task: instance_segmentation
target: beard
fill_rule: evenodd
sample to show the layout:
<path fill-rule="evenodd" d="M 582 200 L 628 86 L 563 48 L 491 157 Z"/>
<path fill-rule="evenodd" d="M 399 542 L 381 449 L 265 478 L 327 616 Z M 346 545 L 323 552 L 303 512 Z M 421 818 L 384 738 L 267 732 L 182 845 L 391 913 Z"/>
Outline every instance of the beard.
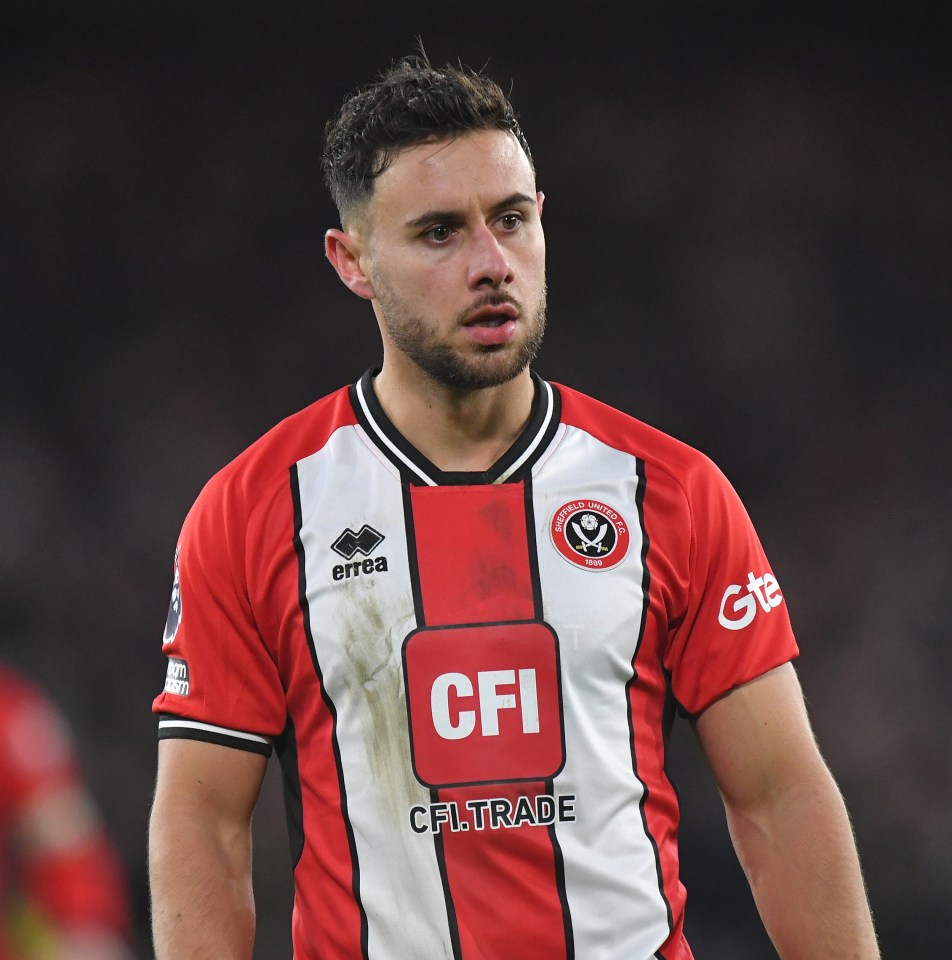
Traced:
<path fill-rule="evenodd" d="M 374 284 L 387 334 L 394 345 L 432 380 L 444 386 L 461 390 L 481 390 L 505 384 L 521 374 L 537 356 L 544 337 L 546 322 L 546 289 L 544 285 L 535 312 L 526 319 L 519 303 L 520 323 L 526 325 L 520 342 L 494 345 L 474 345 L 466 354 L 439 339 L 431 324 L 407 310 L 384 284 L 375 278 Z M 476 308 L 516 302 L 503 294 L 489 294 L 455 317 L 449 329 L 454 332 Z"/>

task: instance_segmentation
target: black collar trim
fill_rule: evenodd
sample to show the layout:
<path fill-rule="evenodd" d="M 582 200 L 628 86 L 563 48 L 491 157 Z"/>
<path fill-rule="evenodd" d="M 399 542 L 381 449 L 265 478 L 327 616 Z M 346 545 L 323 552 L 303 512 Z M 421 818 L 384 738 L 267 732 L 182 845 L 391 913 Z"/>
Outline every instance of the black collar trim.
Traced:
<path fill-rule="evenodd" d="M 532 371 L 535 395 L 530 421 L 520 436 L 488 471 L 460 472 L 443 472 L 402 436 L 383 411 L 373 389 L 373 379 L 380 368 L 370 368 L 350 389 L 350 399 L 358 421 L 372 441 L 399 470 L 404 479 L 415 485 L 445 486 L 450 485 L 472 485 L 516 482 L 522 480 L 551 443 L 559 427 L 561 415 L 561 399 L 557 389 Z"/>

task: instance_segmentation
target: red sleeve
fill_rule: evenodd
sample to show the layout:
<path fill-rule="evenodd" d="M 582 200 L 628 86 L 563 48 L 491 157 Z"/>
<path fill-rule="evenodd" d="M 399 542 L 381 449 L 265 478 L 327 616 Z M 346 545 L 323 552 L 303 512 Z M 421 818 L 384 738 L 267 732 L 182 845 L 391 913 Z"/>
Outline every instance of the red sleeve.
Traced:
<path fill-rule="evenodd" d="M 248 569 L 259 560 L 248 546 L 252 497 L 242 482 L 241 472 L 226 469 L 207 484 L 186 519 L 176 552 L 173 591 L 163 644 L 168 661 L 165 689 L 154 701 L 153 710 L 160 715 L 159 737 L 180 737 L 221 743 L 269 755 L 271 738 L 279 734 L 285 725 L 285 699 L 275 660 L 259 632 L 250 598 Z"/>
<path fill-rule="evenodd" d="M 670 672 L 675 696 L 687 714 L 696 715 L 728 691 L 794 658 L 798 653 L 785 600 L 748 515 L 737 494 L 720 471 L 706 457 L 699 457 L 683 489 L 692 532 L 687 555 L 686 588 L 683 616 L 671 635 L 664 663 Z"/>

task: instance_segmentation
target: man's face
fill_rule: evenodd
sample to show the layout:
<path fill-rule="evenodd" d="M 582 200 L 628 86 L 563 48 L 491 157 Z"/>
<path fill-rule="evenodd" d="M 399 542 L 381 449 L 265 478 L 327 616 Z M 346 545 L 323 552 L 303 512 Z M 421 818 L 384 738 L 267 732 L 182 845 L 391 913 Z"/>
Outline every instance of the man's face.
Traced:
<path fill-rule="evenodd" d="M 541 221 L 542 195 L 536 192 L 534 175 L 527 157 L 514 137 L 502 131 L 479 131 L 451 140 L 417 146 L 401 151 L 377 181 L 360 226 L 366 243 L 363 264 L 372 287 L 387 358 L 412 361 L 408 368 L 419 370 L 438 383 L 462 389 L 479 389 L 506 383 L 524 370 L 540 347 L 545 323 L 545 247 Z"/>

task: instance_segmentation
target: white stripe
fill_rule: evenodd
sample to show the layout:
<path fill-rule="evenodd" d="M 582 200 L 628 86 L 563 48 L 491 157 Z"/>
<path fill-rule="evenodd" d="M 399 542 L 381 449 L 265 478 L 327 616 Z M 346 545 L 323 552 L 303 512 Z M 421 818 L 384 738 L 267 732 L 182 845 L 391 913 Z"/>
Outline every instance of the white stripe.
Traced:
<path fill-rule="evenodd" d="M 555 828 L 562 854 L 565 896 L 572 916 L 575 956 L 589 960 L 653 957 L 668 935 L 667 908 L 659 885 L 654 847 L 639 810 L 645 787 L 634 773 L 626 680 L 630 680 L 638 625 L 647 599 L 643 587 L 642 545 L 637 505 L 638 469 L 635 456 L 608 446 L 580 428 L 564 426 L 558 450 L 535 475 L 533 484 L 539 577 L 546 619 L 558 633 L 566 761 L 555 781 L 555 792 L 575 796 L 575 821 L 558 823 Z M 552 547 L 550 533 L 554 510 L 574 496 L 608 503 L 626 519 L 632 543 L 624 563 L 609 571 L 596 573 L 571 564 Z"/>
<path fill-rule="evenodd" d="M 420 807 L 424 821 L 433 798 L 413 774 L 402 666 L 403 640 L 419 626 L 414 612 L 413 592 L 403 520 L 403 493 L 397 470 L 398 464 L 374 435 L 367 420 L 363 427 L 337 432 L 320 451 L 298 462 L 298 475 L 306 583 L 306 602 L 311 624 L 321 624 L 312 634 L 314 654 L 321 667 L 325 692 L 338 714 L 335 735 L 359 875 L 359 895 L 367 917 L 367 953 L 374 960 L 443 960 L 454 956 L 442 878 L 433 834 L 414 834 L 409 821 L 411 808 Z M 356 530 L 365 521 L 388 535 L 380 549 L 387 554 L 388 572 L 343 582 L 328 590 L 328 546 L 339 533 L 344 516 Z"/>
<path fill-rule="evenodd" d="M 517 471 L 534 452 L 539 445 L 546 432 L 553 415 L 554 404 L 552 397 L 552 389 L 547 381 L 541 381 L 546 392 L 547 404 L 547 409 L 544 421 L 533 440 L 521 456 L 501 475 L 493 482 L 498 484 L 506 481 L 511 475 Z"/>
<path fill-rule="evenodd" d="M 196 729 L 260 743 L 270 746 L 270 740 L 261 736 L 237 731 L 210 724 L 185 720 L 159 720 L 159 729 L 165 728 L 172 729 L 179 728 Z"/>
<path fill-rule="evenodd" d="M 372 416 L 363 393 L 361 380 L 356 385 L 359 400 L 364 413 L 379 438 L 393 453 L 428 485 L 437 486 L 436 482 L 423 472 L 394 445 L 381 429 Z"/>

